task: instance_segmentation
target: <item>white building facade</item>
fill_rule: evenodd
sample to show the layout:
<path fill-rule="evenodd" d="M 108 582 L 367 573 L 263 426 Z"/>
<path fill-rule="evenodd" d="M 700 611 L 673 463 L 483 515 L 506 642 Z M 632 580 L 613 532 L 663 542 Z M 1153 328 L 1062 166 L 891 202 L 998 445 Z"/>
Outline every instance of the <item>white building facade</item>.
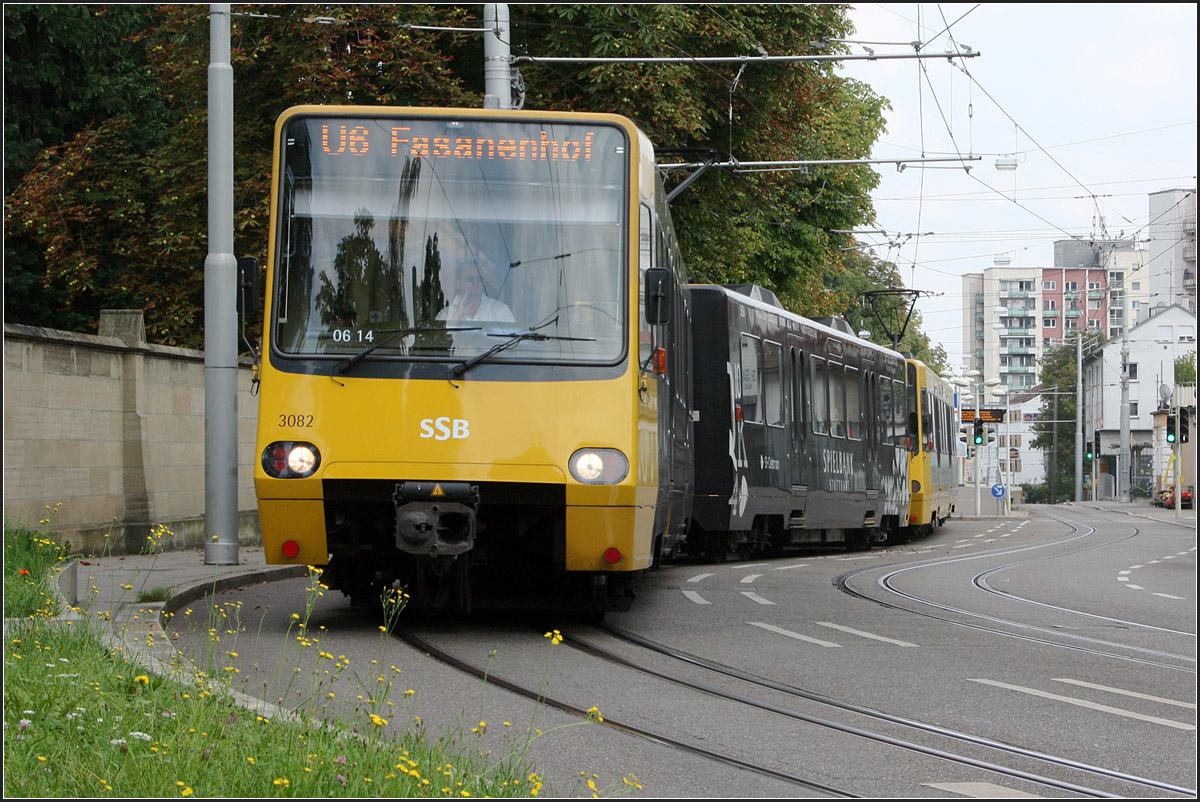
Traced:
<path fill-rule="evenodd" d="M 1170 403 L 1175 390 L 1174 371 L 1176 359 L 1196 351 L 1196 318 L 1194 313 L 1179 305 L 1157 307 L 1154 314 L 1131 328 L 1128 335 L 1128 390 L 1132 485 L 1145 489 L 1152 489 L 1154 477 L 1161 469 L 1155 447 L 1155 414 Z M 1094 442 L 1099 432 L 1099 456 L 1084 472 L 1092 474 L 1092 483 L 1099 498 L 1115 498 L 1117 491 L 1116 475 L 1121 429 L 1124 340 L 1111 340 L 1084 359 L 1084 409 L 1083 414 L 1085 441 Z"/>

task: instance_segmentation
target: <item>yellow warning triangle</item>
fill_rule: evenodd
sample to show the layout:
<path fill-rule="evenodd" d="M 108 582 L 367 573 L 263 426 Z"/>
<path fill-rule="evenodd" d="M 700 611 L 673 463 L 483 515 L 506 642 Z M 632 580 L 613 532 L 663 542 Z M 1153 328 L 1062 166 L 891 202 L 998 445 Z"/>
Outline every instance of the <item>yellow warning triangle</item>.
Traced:
<path fill-rule="evenodd" d="M 444 496 L 445 494 L 443 490 L 441 489 L 440 484 L 436 484 L 430 495 L 433 497 Z"/>

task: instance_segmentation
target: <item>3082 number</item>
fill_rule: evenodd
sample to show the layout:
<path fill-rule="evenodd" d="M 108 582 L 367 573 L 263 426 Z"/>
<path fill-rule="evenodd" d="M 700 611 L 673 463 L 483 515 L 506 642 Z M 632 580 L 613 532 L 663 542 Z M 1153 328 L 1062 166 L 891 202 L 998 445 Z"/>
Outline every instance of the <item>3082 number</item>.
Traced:
<path fill-rule="evenodd" d="M 296 414 L 280 414 L 278 425 L 282 428 L 311 428 L 316 417 L 312 415 Z"/>

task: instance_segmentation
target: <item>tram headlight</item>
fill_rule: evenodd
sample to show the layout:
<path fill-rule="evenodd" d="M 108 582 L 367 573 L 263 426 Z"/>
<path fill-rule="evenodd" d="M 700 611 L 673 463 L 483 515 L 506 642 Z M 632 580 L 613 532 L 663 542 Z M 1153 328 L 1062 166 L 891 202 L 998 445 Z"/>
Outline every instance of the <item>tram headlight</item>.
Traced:
<path fill-rule="evenodd" d="M 275 478 L 305 478 L 311 476 L 320 464 L 320 455 L 318 450 L 313 444 L 302 442 L 277 442 L 271 444 L 264 450 L 261 462 L 265 472 Z"/>
<path fill-rule="evenodd" d="M 620 452 L 614 449 L 590 448 L 576 451 L 569 460 L 569 469 L 572 476 L 581 483 L 603 485 L 617 484 L 625 479 L 629 470 L 629 460 Z"/>

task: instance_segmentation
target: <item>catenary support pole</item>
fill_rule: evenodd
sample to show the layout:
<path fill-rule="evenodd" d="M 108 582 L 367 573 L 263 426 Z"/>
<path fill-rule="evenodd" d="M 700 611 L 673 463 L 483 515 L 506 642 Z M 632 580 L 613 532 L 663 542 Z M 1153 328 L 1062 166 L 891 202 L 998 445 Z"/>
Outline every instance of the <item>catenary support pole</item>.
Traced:
<path fill-rule="evenodd" d="M 234 254 L 233 203 L 233 77 L 231 61 L 231 13 L 229 4 L 210 4 L 210 63 L 208 71 L 208 252 L 204 269 L 205 295 L 205 565 L 236 565 L 238 561 L 237 450 L 237 379 L 236 258 Z"/>
<path fill-rule="evenodd" d="M 510 49 L 511 35 L 508 4 L 484 4 L 484 24 L 487 29 L 484 33 L 484 69 L 485 87 L 484 108 L 493 109 L 512 109 L 512 99 L 511 53 Z"/>

